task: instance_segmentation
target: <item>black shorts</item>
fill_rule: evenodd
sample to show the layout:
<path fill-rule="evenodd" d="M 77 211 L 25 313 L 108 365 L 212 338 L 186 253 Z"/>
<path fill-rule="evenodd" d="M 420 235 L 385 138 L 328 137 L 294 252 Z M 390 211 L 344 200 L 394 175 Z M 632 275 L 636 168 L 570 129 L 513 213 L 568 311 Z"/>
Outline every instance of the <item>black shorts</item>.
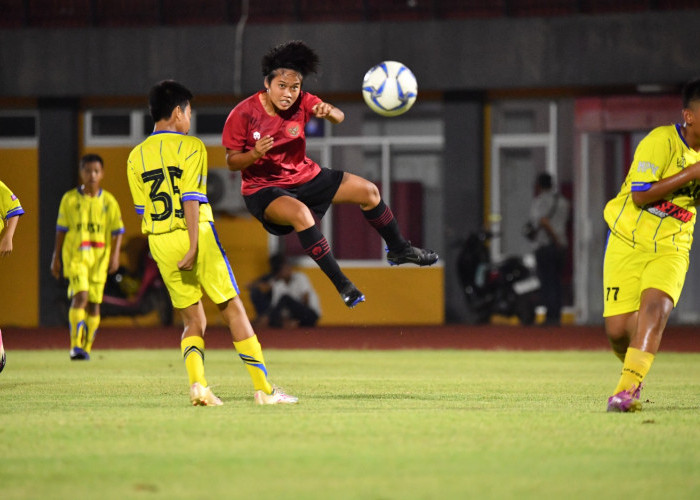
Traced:
<path fill-rule="evenodd" d="M 271 187 L 263 188 L 252 194 L 243 197 L 250 213 L 260 221 L 268 232 L 274 235 L 284 235 L 293 231 L 293 227 L 289 225 L 279 225 L 267 221 L 264 216 L 264 212 L 271 202 L 282 196 L 289 196 L 298 200 L 305 204 L 319 219 L 323 217 L 330 205 L 341 183 L 344 173 L 343 171 L 321 168 L 320 173 L 309 181 L 298 186 L 284 188 L 280 187 Z"/>

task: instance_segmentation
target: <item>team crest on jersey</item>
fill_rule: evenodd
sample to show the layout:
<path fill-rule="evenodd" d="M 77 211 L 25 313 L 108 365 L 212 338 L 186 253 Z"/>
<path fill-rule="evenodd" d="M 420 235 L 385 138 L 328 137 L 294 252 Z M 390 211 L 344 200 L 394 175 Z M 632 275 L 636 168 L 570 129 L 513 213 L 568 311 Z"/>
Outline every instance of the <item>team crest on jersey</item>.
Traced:
<path fill-rule="evenodd" d="M 255 141 L 259 140 L 261 136 L 260 132 L 256 131 L 253 133 L 253 137 Z"/>
<path fill-rule="evenodd" d="M 686 165 L 686 160 L 684 156 L 682 156 L 677 159 L 677 167 L 680 169 L 684 169 Z"/>
<path fill-rule="evenodd" d="M 300 124 L 296 122 L 292 122 L 286 127 L 285 131 L 288 137 L 290 137 L 294 138 L 298 137 L 301 131 L 301 126 Z"/>

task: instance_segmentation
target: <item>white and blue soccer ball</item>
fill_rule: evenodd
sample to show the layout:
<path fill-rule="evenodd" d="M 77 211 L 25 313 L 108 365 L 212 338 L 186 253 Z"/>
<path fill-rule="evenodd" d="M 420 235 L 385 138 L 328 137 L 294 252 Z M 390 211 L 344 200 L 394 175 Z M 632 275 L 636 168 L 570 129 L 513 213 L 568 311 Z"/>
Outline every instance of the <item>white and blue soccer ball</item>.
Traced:
<path fill-rule="evenodd" d="M 382 116 L 391 117 L 401 115 L 411 108 L 417 97 L 417 81 L 410 69 L 402 63 L 395 61 L 384 61 L 371 68 L 365 75 L 362 86 L 362 94 L 367 105 L 374 111 Z"/>

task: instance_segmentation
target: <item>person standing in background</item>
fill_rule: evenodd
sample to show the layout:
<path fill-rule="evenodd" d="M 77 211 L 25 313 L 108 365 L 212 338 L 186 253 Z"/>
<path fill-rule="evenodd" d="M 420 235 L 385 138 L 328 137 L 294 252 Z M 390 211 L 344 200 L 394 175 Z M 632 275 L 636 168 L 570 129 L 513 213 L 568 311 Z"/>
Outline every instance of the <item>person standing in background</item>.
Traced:
<path fill-rule="evenodd" d="M 545 326 L 558 326 L 561 321 L 561 316 L 563 289 L 563 274 L 568 243 L 566 229 L 569 216 L 570 205 L 568 200 L 560 193 L 554 189 L 552 176 L 548 173 L 542 173 L 537 176 L 535 187 L 535 197 L 532 203 L 530 213 L 530 222 L 535 231 L 530 237 L 534 243 L 538 277 L 541 283 L 541 293 L 542 301 L 546 309 Z"/>
<path fill-rule="evenodd" d="M 87 154 L 80 159 L 79 173 L 82 185 L 65 193 L 61 201 L 57 220 L 55 245 L 51 265 L 52 275 L 58 280 L 62 273 L 69 281 L 68 295 L 71 299 L 69 314 L 70 342 L 70 360 L 89 360 L 91 350 L 100 321 L 100 311 L 107 275 L 116 272 L 119 266 L 119 257 L 122 236 L 125 230 L 118 203 L 112 194 L 101 188 L 101 182 L 104 176 L 104 163 L 102 158 L 95 154 Z"/>

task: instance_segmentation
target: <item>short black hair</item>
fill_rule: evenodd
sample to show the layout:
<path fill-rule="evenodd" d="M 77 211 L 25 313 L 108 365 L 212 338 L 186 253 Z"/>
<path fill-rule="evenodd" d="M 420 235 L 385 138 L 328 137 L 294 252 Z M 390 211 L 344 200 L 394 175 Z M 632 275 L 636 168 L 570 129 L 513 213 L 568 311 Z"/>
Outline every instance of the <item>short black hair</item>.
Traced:
<path fill-rule="evenodd" d="M 163 80 L 152 87 L 149 93 L 149 108 L 150 114 L 154 122 L 169 118 L 172 114 L 173 110 L 178 106 L 184 110 L 192 99 L 193 95 L 185 86 L 173 80 Z"/>
<path fill-rule="evenodd" d="M 269 81 L 274 77 L 275 71 L 281 68 L 287 68 L 296 71 L 303 77 L 311 73 L 316 73 L 319 62 L 319 58 L 315 51 L 312 49 L 301 40 L 292 40 L 278 45 L 269 50 L 262 58 L 262 72 L 265 79 Z"/>
<path fill-rule="evenodd" d="M 686 83 L 683 87 L 682 92 L 682 100 L 684 109 L 688 109 L 690 106 L 692 101 L 700 100 L 700 78 L 694 78 Z"/>
<path fill-rule="evenodd" d="M 104 162 L 101 156 L 93 153 L 89 153 L 81 157 L 79 165 L 81 169 L 84 168 L 87 163 L 99 162 L 103 169 L 104 167 Z"/>
<path fill-rule="evenodd" d="M 279 273 L 282 268 L 286 263 L 286 258 L 284 253 L 276 253 L 269 258 L 269 261 L 272 275 L 275 276 Z"/>
<path fill-rule="evenodd" d="M 548 173 L 544 172 L 539 174 L 537 178 L 537 186 L 543 189 L 551 189 L 553 185 L 553 181 L 552 176 Z"/>

